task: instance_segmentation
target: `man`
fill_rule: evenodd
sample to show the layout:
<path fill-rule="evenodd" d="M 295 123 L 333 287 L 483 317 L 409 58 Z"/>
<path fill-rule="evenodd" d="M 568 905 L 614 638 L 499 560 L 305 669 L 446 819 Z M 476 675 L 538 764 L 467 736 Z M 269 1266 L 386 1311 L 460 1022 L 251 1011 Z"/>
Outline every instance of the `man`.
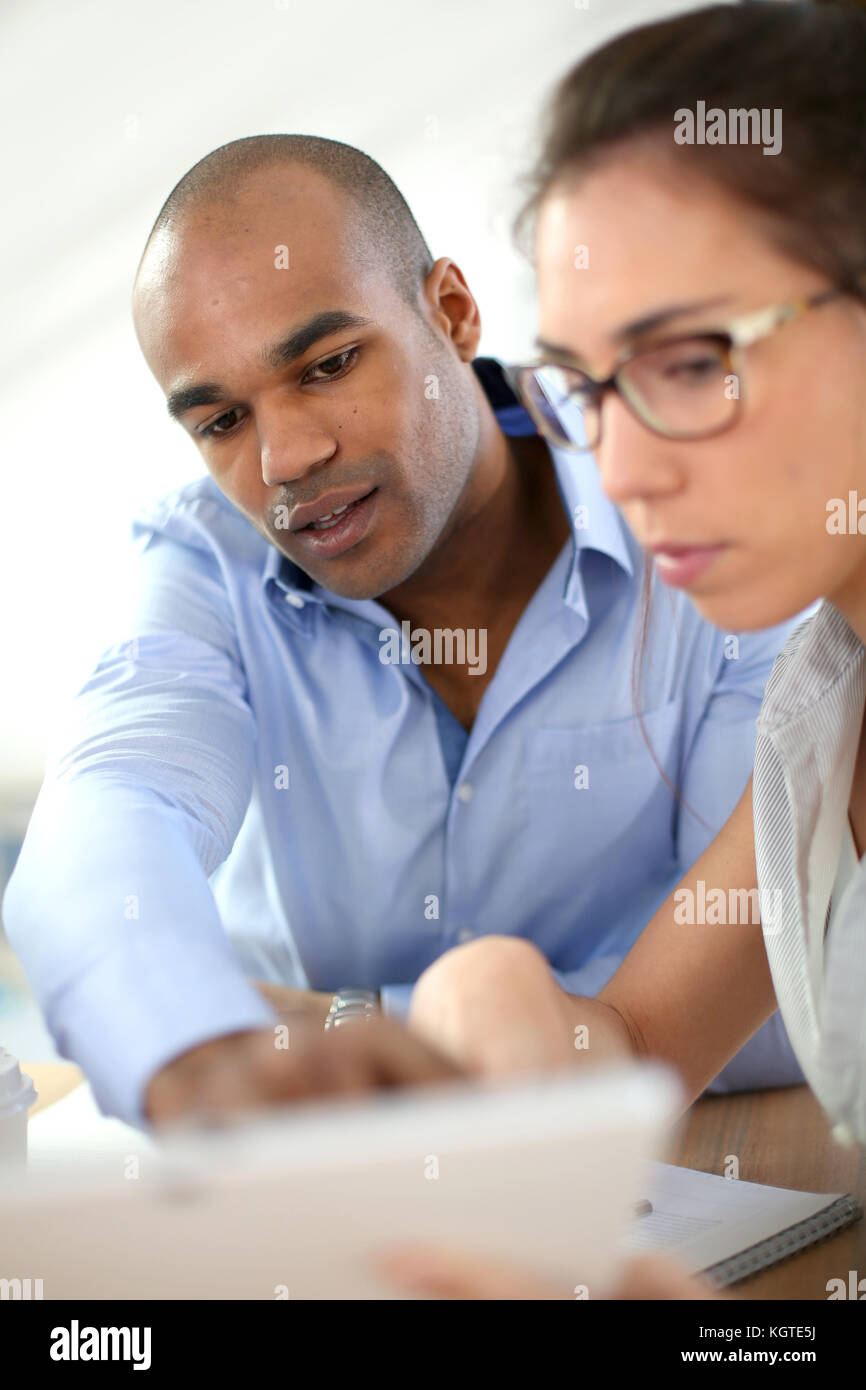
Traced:
<path fill-rule="evenodd" d="M 434 262 L 403 199 L 379 166 L 349 146 L 310 137 L 266 136 L 231 142 L 197 164 L 170 195 L 153 228 L 136 277 L 133 314 L 141 347 L 175 418 L 197 444 L 209 474 L 138 517 L 141 587 L 136 608 L 76 700 L 77 734 L 43 788 L 6 900 L 6 922 L 61 1051 L 84 1066 L 102 1108 L 135 1123 L 180 1112 L 210 1095 L 224 1105 L 303 1092 L 295 1057 L 274 1052 L 274 1004 L 320 1030 L 336 990 L 345 984 L 379 992 L 385 1012 L 404 1015 L 415 980 L 447 950 L 491 937 L 530 940 L 571 994 L 592 995 L 605 983 L 655 909 L 725 821 L 748 779 L 762 688 L 788 629 L 740 638 L 715 633 L 688 604 L 654 592 L 646 626 L 640 552 L 600 490 L 591 461 L 547 452 L 494 361 L 476 360 L 480 315 L 460 270 L 446 257 Z M 802 1079 L 777 1017 L 740 1054 L 724 1084 L 775 1084 Z M 375 1032 L 380 1081 L 450 1074 L 450 1067 L 398 1029 Z M 512 1066 L 514 1015 L 485 1030 L 491 1071 Z M 327 1055 L 352 1071 L 352 1048 L 343 1040 Z"/>

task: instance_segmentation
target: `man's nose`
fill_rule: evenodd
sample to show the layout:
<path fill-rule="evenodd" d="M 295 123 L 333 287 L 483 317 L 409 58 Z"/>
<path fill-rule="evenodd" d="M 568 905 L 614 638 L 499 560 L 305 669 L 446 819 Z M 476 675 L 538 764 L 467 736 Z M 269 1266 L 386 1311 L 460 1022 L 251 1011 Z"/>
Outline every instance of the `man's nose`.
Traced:
<path fill-rule="evenodd" d="M 643 499 L 662 496 L 679 490 L 682 484 L 682 470 L 676 456 L 676 443 L 656 434 L 635 417 L 623 401 L 611 395 L 602 404 L 601 437 L 595 455 L 604 491 L 610 500 L 620 506 Z"/>
<path fill-rule="evenodd" d="M 284 402 L 274 404 L 264 411 L 260 409 L 257 420 L 262 476 L 266 486 L 275 486 L 297 480 L 313 467 L 329 460 L 337 452 L 338 444 L 334 431 L 328 429 L 304 412 Z"/>

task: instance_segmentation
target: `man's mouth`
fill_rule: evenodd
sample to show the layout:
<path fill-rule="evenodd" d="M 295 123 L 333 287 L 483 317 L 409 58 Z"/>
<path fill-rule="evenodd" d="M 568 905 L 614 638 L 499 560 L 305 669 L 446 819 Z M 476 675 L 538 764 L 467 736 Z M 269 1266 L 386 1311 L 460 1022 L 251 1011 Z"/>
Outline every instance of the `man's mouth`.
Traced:
<path fill-rule="evenodd" d="M 341 516 L 358 505 L 358 503 L 352 503 L 336 508 L 331 512 L 308 524 L 307 528 L 301 528 L 317 531 L 327 529 L 336 525 Z"/>
<path fill-rule="evenodd" d="M 317 501 L 295 509 L 292 514 L 290 531 L 296 543 L 300 542 L 312 553 L 323 559 L 334 557 L 351 548 L 366 535 L 375 512 L 378 489 L 374 487 L 359 495 L 356 488 L 352 494 L 344 490 L 325 495 Z"/>
<path fill-rule="evenodd" d="M 296 507 L 291 514 L 289 529 L 293 532 L 304 530 L 317 530 L 326 529 L 339 523 L 341 517 L 364 501 L 376 489 L 371 489 L 358 493 L 357 489 L 350 490 L 344 489 L 325 494 L 313 502 Z"/>

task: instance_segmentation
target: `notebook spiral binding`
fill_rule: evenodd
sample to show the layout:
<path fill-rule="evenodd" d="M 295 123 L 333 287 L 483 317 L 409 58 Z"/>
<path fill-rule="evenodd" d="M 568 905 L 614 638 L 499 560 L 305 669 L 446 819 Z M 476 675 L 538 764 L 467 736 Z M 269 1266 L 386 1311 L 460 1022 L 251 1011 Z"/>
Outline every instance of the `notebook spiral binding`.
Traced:
<path fill-rule="evenodd" d="M 863 1216 L 863 1207 L 853 1196 L 847 1195 L 839 1198 L 822 1211 L 793 1225 L 785 1230 L 707 1268 L 701 1273 L 718 1289 L 732 1285 L 768 1268 L 845 1228 Z"/>

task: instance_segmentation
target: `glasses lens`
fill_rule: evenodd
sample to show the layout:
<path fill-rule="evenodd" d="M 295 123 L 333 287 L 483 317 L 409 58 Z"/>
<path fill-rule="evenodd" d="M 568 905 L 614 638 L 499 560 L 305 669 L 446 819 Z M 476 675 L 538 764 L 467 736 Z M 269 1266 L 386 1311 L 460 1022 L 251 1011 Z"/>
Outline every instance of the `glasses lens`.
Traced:
<path fill-rule="evenodd" d="M 598 410 L 594 402 L 591 382 L 578 370 L 547 364 L 538 367 L 522 369 L 519 375 L 520 388 L 525 404 L 541 432 L 554 443 L 573 450 L 590 450 L 597 444 Z"/>
<path fill-rule="evenodd" d="M 683 339 L 640 354 L 627 362 L 621 369 L 618 378 L 623 393 L 639 414 L 654 428 L 671 437 L 695 438 L 721 430 L 732 421 L 736 413 L 739 393 L 738 380 L 732 369 L 726 340 L 698 336 L 693 339 Z"/>

